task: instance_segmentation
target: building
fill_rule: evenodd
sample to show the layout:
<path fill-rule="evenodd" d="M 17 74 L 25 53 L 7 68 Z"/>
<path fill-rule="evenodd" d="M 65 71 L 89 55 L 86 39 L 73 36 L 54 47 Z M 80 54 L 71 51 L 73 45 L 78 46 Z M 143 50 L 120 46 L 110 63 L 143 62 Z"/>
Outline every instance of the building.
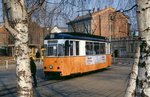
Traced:
<path fill-rule="evenodd" d="M 9 37 L 10 36 L 9 32 L 4 29 L 3 25 L 1 25 L 0 28 L 0 56 L 3 56 L 8 55 L 8 51 Z"/>
<path fill-rule="evenodd" d="M 67 28 L 65 27 L 59 27 L 55 26 L 51 29 L 50 33 L 56 33 L 67 32 Z"/>
<path fill-rule="evenodd" d="M 7 43 L 8 45 L 8 32 L 4 30 L 3 26 L 1 26 L 0 29 L 0 45 L 1 47 L 6 46 Z"/>
<path fill-rule="evenodd" d="M 135 48 L 137 48 L 140 41 L 138 36 L 133 36 L 135 37 L 131 36 L 130 36 L 123 38 L 118 38 L 120 39 L 116 38 L 112 39 L 112 45 L 111 45 L 113 53 L 112 51 L 112 53 L 114 57 L 124 57 L 133 58 L 135 54 L 137 51 L 137 49 Z"/>
<path fill-rule="evenodd" d="M 68 31 L 78 32 L 82 32 L 84 33 L 97 35 L 106 37 L 110 40 L 112 45 L 111 46 L 111 50 L 112 54 L 116 57 L 133 57 L 135 52 L 135 48 L 137 47 L 138 42 L 138 38 L 135 38 L 129 35 L 129 28 L 128 19 L 126 16 L 112 8 L 106 8 L 106 9 L 94 11 L 94 10 L 88 14 L 81 16 L 76 17 L 74 20 L 67 23 L 68 25 Z"/>
<path fill-rule="evenodd" d="M 108 9 L 100 10 L 96 11 L 86 15 L 76 17 L 74 20 L 67 23 L 68 25 L 68 31 L 81 32 L 91 34 L 103 36 L 110 38 L 127 37 L 129 33 L 128 21 L 127 17 L 122 14 L 122 13 L 114 11 L 116 10 L 112 8 L 106 8 Z"/>

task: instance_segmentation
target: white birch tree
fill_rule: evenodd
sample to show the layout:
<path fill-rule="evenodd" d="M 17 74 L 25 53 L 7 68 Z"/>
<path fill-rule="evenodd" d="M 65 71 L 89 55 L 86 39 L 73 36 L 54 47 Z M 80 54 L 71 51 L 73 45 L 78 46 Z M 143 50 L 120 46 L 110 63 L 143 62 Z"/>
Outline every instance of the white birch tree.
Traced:
<path fill-rule="evenodd" d="M 125 95 L 124 97 L 134 97 L 135 95 L 136 86 L 136 82 L 138 74 L 138 67 L 139 61 L 140 51 L 140 47 L 137 47 L 136 53 L 134 58 L 134 62 L 132 68 L 132 72 L 131 72 L 128 84 Z"/>
<path fill-rule="evenodd" d="M 131 80 L 129 84 L 130 84 L 127 90 L 125 97 L 150 97 L 150 17 L 149 19 L 150 15 L 150 0 L 136 0 L 137 2 L 137 11 L 138 23 L 140 35 L 141 40 L 140 41 L 140 53 L 138 67 L 138 73 L 137 77 L 132 75 L 131 79 L 132 78 L 134 77 L 135 80 L 136 77 L 136 81 L 134 80 L 134 85 L 130 85 L 132 84 Z M 136 86 L 135 87 L 135 82 L 136 82 Z M 129 89 L 130 87 L 130 91 Z"/>
<path fill-rule="evenodd" d="M 138 22 L 140 34 L 141 39 L 140 50 L 140 57 L 138 67 L 139 68 L 138 71 L 137 85 L 136 92 L 136 96 L 139 97 L 150 97 L 150 0 L 137 0 L 138 9 L 137 10 Z"/>
<path fill-rule="evenodd" d="M 17 93 L 18 97 L 33 97 L 31 73 L 30 68 L 29 52 L 28 39 L 28 22 L 30 12 L 31 12 L 39 8 L 37 7 L 39 6 L 33 6 L 32 10 L 29 12 L 28 12 L 26 7 L 25 4 L 25 0 L 2 0 L 3 7 L 3 11 L 4 23 L 6 29 L 14 36 L 15 40 L 15 48 L 16 54 L 15 52 L 16 59 L 16 63 L 17 63 L 16 67 L 17 85 Z M 44 0 L 37 0 L 39 1 L 39 5 L 43 4 Z"/>

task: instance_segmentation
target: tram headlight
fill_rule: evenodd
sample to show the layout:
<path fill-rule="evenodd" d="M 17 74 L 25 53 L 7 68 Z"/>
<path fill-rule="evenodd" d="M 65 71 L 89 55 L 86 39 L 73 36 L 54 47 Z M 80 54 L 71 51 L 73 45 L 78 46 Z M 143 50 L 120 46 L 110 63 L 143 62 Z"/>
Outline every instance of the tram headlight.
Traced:
<path fill-rule="evenodd" d="M 50 64 L 49 68 L 52 69 L 53 69 L 53 64 Z"/>

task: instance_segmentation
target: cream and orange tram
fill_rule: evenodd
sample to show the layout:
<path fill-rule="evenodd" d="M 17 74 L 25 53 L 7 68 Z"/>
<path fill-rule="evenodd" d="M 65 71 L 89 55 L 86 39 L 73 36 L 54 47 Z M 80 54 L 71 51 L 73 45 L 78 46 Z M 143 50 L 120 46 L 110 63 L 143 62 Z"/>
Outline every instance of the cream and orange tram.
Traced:
<path fill-rule="evenodd" d="M 110 42 L 104 37 L 103 37 L 76 32 L 70 32 L 65 33 L 52 33 L 45 37 L 44 42 L 44 47 L 46 48 L 45 53 L 43 65 L 44 67 L 44 72 L 47 77 L 50 74 L 58 74 L 61 76 L 65 76 L 78 73 L 83 73 L 93 71 L 111 66 L 111 61 L 110 46 Z"/>

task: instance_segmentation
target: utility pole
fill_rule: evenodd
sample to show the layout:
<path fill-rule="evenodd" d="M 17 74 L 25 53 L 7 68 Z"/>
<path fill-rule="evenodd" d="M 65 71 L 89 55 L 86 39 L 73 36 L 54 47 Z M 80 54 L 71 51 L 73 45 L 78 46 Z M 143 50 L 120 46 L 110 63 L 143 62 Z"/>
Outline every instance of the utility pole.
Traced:
<path fill-rule="evenodd" d="M 109 27 L 109 35 L 110 47 L 110 52 L 112 55 L 112 44 L 111 46 L 112 40 L 112 20 L 110 18 Z"/>

